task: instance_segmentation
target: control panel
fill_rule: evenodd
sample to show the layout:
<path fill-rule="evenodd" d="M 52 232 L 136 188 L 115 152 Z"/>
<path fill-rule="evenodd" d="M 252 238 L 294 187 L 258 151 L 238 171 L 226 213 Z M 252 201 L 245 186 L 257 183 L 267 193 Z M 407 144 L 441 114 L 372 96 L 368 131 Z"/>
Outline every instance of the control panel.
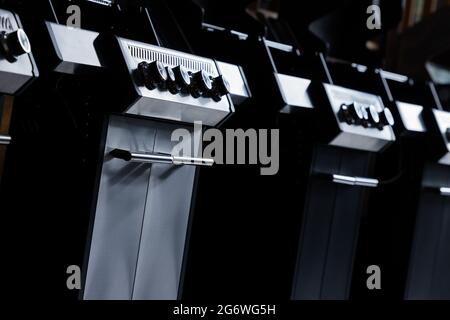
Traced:
<path fill-rule="evenodd" d="M 379 96 L 342 87 L 328 84 L 322 84 L 323 94 L 327 101 L 322 101 L 317 105 L 328 104 L 321 109 L 327 114 L 328 124 L 323 124 L 332 128 L 324 128 L 324 131 L 332 132 L 330 145 L 374 152 L 379 152 L 395 140 L 395 135 L 393 129 L 395 122 L 394 118 L 389 108 L 384 107 L 382 100 Z"/>
<path fill-rule="evenodd" d="M 18 15 L 8 11 L 0 9 L 0 93 L 9 94 L 14 94 L 28 82 L 33 78 L 38 76 L 37 68 L 31 52 L 32 48 L 26 33 L 23 29 Z"/>
<path fill-rule="evenodd" d="M 233 100 L 240 101 L 249 95 L 244 75 L 240 67 L 172 50 L 118 37 L 117 40 L 126 64 L 128 72 L 132 80 L 137 97 L 133 104 L 125 111 L 127 113 L 186 122 L 202 121 L 205 125 L 216 125 L 226 118 L 234 109 Z"/>

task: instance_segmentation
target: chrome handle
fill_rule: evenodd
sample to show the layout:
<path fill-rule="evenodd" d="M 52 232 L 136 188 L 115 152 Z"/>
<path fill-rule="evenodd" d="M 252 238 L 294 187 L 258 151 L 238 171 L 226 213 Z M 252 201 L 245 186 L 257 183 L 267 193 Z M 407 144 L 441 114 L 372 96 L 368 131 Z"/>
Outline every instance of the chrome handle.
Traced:
<path fill-rule="evenodd" d="M 431 192 L 435 194 L 438 194 L 442 196 L 450 196 L 450 187 L 443 186 L 445 187 L 439 186 L 434 186 L 427 185 L 423 186 L 423 189 Z"/>
<path fill-rule="evenodd" d="M 207 166 L 211 166 L 215 163 L 213 159 L 203 158 L 183 157 L 181 157 L 173 156 L 173 163 L 176 165 L 190 165 Z"/>
<path fill-rule="evenodd" d="M 10 136 L 0 135 L 0 145 L 9 145 L 11 142 L 11 138 Z"/>
<path fill-rule="evenodd" d="M 119 149 L 115 149 L 110 152 L 110 154 L 112 157 L 126 161 L 132 162 L 151 163 L 158 163 L 178 165 L 184 165 L 207 166 L 211 166 L 215 163 L 213 159 L 199 158 L 187 157 L 173 156 L 169 154 L 143 153 L 133 152 L 125 150 Z"/>
<path fill-rule="evenodd" d="M 359 177 L 356 176 L 354 177 L 342 175 L 334 174 L 332 176 L 332 181 L 335 183 L 349 185 L 355 186 L 370 187 L 374 188 L 378 187 L 379 183 L 378 179 Z"/>
<path fill-rule="evenodd" d="M 440 189 L 439 187 L 440 194 L 444 196 L 450 196 L 450 187 L 441 187 Z"/>

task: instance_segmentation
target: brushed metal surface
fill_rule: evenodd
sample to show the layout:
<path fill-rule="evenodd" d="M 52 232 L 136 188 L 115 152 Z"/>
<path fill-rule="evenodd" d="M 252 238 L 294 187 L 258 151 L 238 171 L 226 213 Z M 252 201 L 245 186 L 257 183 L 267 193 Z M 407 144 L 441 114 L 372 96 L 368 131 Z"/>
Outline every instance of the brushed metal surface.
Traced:
<path fill-rule="evenodd" d="M 98 37 L 99 33 L 49 22 L 45 22 L 54 48 L 59 60 L 59 64 L 56 66 L 55 71 L 60 73 L 75 74 L 91 69 L 101 68 L 102 66 L 93 43 Z"/>
<path fill-rule="evenodd" d="M 89 255 L 84 293 L 84 299 L 90 300 L 105 299 L 177 299 L 180 281 L 195 173 L 195 166 L 176 166 L 169 164 L 153 164 L 129 162 L 113 158 L 108 153 L 115 148 L 137 150 L 144 153 L 170 153 L 174 144 L 171 140 L 171 132 L 175 129 L 187 127 L 176 124 L 161 123 L 150 120 L 136 119 L 128 117 L 114 116 L 110 118 L 104 154 L 104 161 L 102 169 Z"/>

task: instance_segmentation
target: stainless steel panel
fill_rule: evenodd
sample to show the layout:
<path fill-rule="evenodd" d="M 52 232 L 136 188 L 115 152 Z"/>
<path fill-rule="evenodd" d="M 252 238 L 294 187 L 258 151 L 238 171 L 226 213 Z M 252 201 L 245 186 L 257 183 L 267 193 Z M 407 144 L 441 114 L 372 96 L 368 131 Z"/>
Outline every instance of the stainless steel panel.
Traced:
<path fill-rule="evenodd" d="M 410 131 L 419 132 L 426 132 L 426 127 L 423 120 L 422 116 L 423 106 L 408 103 L 397 101 L 396 104 L 402 121 L 405 128 Z"/>
<path fill-rule="evenodd" d="M 113 117 L 110 122 L 106 141 L 105 154 L 99 190 L 90 250 L 84 295 L 84 299 L 130 299 L 133 293 L 135 270 L 139 252 L 139 245 L 146 201 L 148 182 L 150 178 L 151 167 L 144 164 L 130 163 L 110 158 L 108 154 L 114 148 L 130 148 L 149 152 L 153 151 L 156 129 L 148 125 L 148 122 L 125 118 Z"/>
<path fill-rule="evenodd" d="M 330 145 L 353 149 L 366 151 L 377 152 L 381 150 L 386 146 L 386 142 L 382 140 L 375 138 L 376 137 L 361 136 L 353 134 L 354 133 L 340 132 L 330 143 Z"/>
<path fill-rule="evenodd" d="M 153 98 L 147 97 L 140 97 L 125 113 L 164 119 L 192 123 L 200 121 L 205 125 L 215 126 L 228 116 L 230 113 L 229 105 L 226 99 L 222 99 L 222 102 L 218 105 L 213 101 L 206 98 L 202 98 L 196 99 L 190 96 L 175 96 L 168 92 L 157 92 L 157 90 L 153 90 Z M 142 90 L 150 91 L 143 87 Z"/>
<path fill-rule="evenodd" d="M 282 95 L 284 101 L 286 105 L 282 110 L 282 112 L 290 113 L 295 112 L 296 108 L 295 107 L 300 108 L 298 109 L 305 108 L 312 109 L 313 105 L 308 94 L 308 89 L 311 83 L 311 80 L 276 73 L 275 76 Z"/>
<path fill-rule="evenodd" d="M 153 164 L 146 207 L 139 258 L 137 266 L 135 287 L 133 299 L 176 299 L 178 294 L 189 215 L 195 175 L 195 168 L 188 166 L 175 167 L 171 165 L 161 164 Z M 170 132 L 159 129 L 156 140 L 155 152 L 169 153 L 173 145 L 167 143 L 170 139 Z"/>
<path fill-rule="evenodd" d="M 220 74 L 224 76 L 230 84 L 230 94 L 234 105 L 239 105 L 251 96 L 249 88 L 247 86 L 246 80 L 244 76 L 240 67 L 232 64 L 216 61 Z"/>
<path fill-rule="evenodd" d="M 136 150 L 142 153 L 162 153 L 171 154 L 175 142 L 171 142 L 171 134 L 173 130 L 181 128 L 191 129 L 186 126 L 125 117 L 114 116 L 110 120 L 105 149 L 105 155 L 101 178 L 91 242 L 84 295 L 84 299 L 177 299 L 178 295 L 195 175 L 196 166 L 178 166 L 170 164 L 155 164 L 130 162 L 110 157 L 109 152 L 115 149 Z"/>
<path fill-rule="evenodd" d="M 93 43 L 97 38 L 99 34 L 96 32 L 75 28 L 48 22 L 46 24 L 49 33 L 56 53 L 60 61 L 54 71 L 69 74 L 75 74 L 79 72 L 83 72 L 91 68 L 101 68 L 102 66 Z"/>

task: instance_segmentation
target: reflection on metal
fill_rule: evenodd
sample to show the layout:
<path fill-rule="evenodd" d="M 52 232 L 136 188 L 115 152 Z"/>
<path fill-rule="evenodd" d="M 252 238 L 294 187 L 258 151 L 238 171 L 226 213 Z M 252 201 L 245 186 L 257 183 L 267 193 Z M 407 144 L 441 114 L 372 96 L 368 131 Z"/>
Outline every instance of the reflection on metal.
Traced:
<path fill-rule="evenodd" d="M 406 82 L 410 79 L 406 76 L 390 72 L 384 70 L 380 70 L 380 73 L 384 79 L 386 79 L 404 83 L 405 82 Z"/>
<path fill-rule="evenodd" d="M 135 162 L 152 163 L 160 163 L 178 165 L 184 165 L 207 166 L 211 166 L 215 163 L 213 159 L 200 158 L 186 157 L 173 156 L 169 154 L 160 154 L 138 153 L 120 149 L 116 149 L 111 151 L 110 155 L 116 158 L 121 159 L 125 161 Z"/>
<path fill-rule="evenodd" d="M 370 187 L 374 188 L 378 186 L 379 184 L 379 180 L 377 179 L 369 178 L 357 177 L 353 177 L 342 175 L 333 174 L 332 177 L 334 183 L 350 185 L 355 186 Z"/>
<path fill-rule="evenodd" d="M 89 240 L 89 246 L 85 271 L 85 282 L 83 286 L 83 300 L 174 300 L 180 298 L 183 288 L 183 276 L 189 236 L 189 224 L 195 188 L 195 178 L 198 167 L 190 165 L 174 167 L 166 156 L 170 154 L 178 142 L 170 141 L 173 131 L 180 128 L 179 124 L 116 115 L 109 117 L 100 176 Z M 151 155 L 160 162 L 149 165 L 142 162 L 144 158 L 148 159 Z M 194 132 L 191 125 L 182 125 L 182 129 Z M 114 153 L 124 160 L 111 157 L 111 150 L 119 150 Z M 139 153 L 133 154 L 127 150 L 139 150 Z M 141 162 L 129 162 L 133 157 Z"/>
<path fill-rule="evenodd" d="M 111 7 L 113 3 L 113 1 L 111 0 L 88 0 L 86 1 L 91 2 L 106 6 Z"/>
<path fill-rule="evenodd" d="M 265 42 L 268 47 L 283 51 L 288 52 L 290 52 L 289 53 L 294 51 L 294 49 L 291 45 L 283 44 L 281 43 L 268 40 L 265 40 Z"/>
<path fill-rule="evenodd" d="M 10 136 L 0 135 L 0 145 L 9 145 L 11 142 L 11 138 Z"/>
<path fill-rule="evenodd" d="M 397 101 L 396 100 L 396 105 L 400 115 L 402 122 L 404 126 L 408 131 L 417 132 L 426 132 L 427 130 L 423 118 L 422 114 L 424 107 L 419 105 Z"/>
<path fill-rule="evenodd" d="M 301 111 L 305 108 L 311 109 L 315 108 L 314 107 L 309 97 L 308 90 L 311 84 L 311 80 L 306 79 L 282 74 L 278 73 L 275 73 L 275 78 L 277 82 L 281 92 L 284 102 L 286 106 L 282 109 L 281 113 L 293 113 Z"/>
<path fill-rule="evenodd" d="M 46 22 L 46 27 L 50 36 L 53 47 L 53 51 L 51 54 L 56 58 L 57 64 L 54 68 L 54 71 L 67 74 L 80 74 L 92 72 L 96 72 L 103 67 L 98 55 L 94 44 L 98 37 L 99 33 L 49 22 Z"/>
<path fill-rule="evenodd" d="M 444 196 L 450 196 L 450 187 L 441 187 L 440 190 L 440 194 Z"/>

